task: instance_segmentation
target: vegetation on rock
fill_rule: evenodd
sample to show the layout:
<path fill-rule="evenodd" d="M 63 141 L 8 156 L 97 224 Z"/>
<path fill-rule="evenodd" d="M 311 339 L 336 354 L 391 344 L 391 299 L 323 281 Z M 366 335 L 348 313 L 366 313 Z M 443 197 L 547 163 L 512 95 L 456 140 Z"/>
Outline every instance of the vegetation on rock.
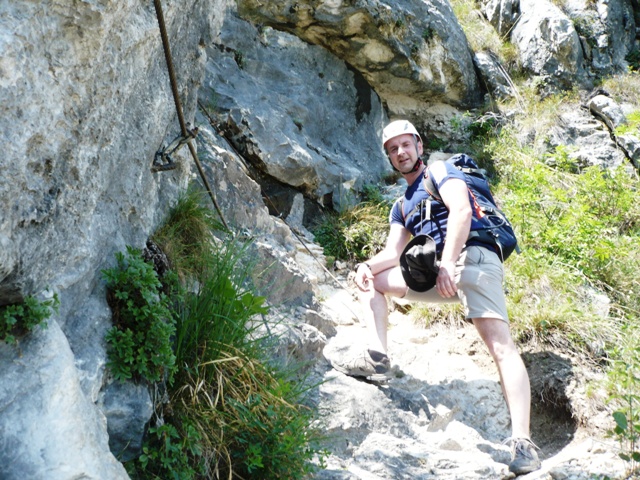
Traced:
<path fill-rule="evenodd" d="M 173 269 L 161 276 L 131 248 L 127 258 L 118 253 L 118 267 L 105 272 L 110 290 L 120 303 L 114 303 L 118 325 L 109 333 L 111 370 L 119 378 L 139 377 L 156 384 L 156 390 L 167 393 L 156 398 L 156 410 L 140 457 L 125 464 L 129 473 L 135 479 L 190 479 L 235 478 L 252 479 L 299 478 L 317 467 L 311 460 L 322 458 L 321 435 L 313 424 L 316 413 L 304 403 L 309 387 L 294 364 L 276 363 L 270 356 L 271 337 L 259 334 L 257 320 L 269 312 L 264 298 L 253 293 L 250 276 L 253 266 L 247 259 L 247 245 L 224 235 L 220 240 L 213 236 L 215 224 L 209 209 L 199 204 L 198 193 L 194 191 L 182 197 L 153 238 L 166 254 Z M 167 335 L 155 344 L 155 350 L 147 349 L 153 328 L 165 326 Z M 130 345 L 129 337 L 142 339 L 142 344 Z M 132 333 L 123 341 L 123 325 Z M 145 300 L 142 305 L 131 298 Z"/>

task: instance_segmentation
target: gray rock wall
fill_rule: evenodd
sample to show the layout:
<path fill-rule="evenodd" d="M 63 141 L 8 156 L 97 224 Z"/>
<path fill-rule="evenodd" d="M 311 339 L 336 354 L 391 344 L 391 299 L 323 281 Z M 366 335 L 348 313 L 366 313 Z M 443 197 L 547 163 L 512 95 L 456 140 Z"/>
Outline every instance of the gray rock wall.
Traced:
<path fill-rule="evenodd" d="M 220 130 L 234 146 L 260 173 L 253 173 L 269 197 L 268 203 L 274 215 L 289 215 L 295 192 L 302 192 L 310 201 L 339 209 L 353 201 L 352 186 L 359 190 L 364 184 L 376 182 L 392 170 L 378 140 L 386 118 L 379 98 L 358 72 L 352 70 L 342 61 L 319 46 L 309 45 L 293 35 L 264 27 L 258 28 L 229 14 L 218 39 L 210 48 L 206 82 L 200 93 L 200 101 L 221 126 Z M 276 188 L 273 182 L 290 188 Z"/>
<path fill-rule="evenodd" d="M 103 381 L 105 357 L 104 334 L 111 322 L 99 271 L 114 262 L 113 254 L 129 244 L 140 248 L 189 180 L 191 159 L 185 159 L 176 171 L 152 174 L 149 170 L 155 151 L 179 132 L 155 11 L 151 2 L 90 0 L 73 2 L 34 2 L 18 0 L 0 4 L 0 130 L 4 146 L 0 184 L 0 305 L 16 302 L 28 294 L 39 294 L 46 286 L 60 295 L 60 316 L 17 347 L 1 345 L 0 416 L 0 462 L 3 479 L 22 478 L 127 478 L 122 467 L 108 449 L 105 418 L 95 405 Z M 203 46 L 210 42 L 230 1 L 224 0 L 162 2 L 186 117 L 193 119 L 197 89 L 202 81 L 205 51 Z"/>
<path fill-rule="evenodd" d="M 130 440 L 139 444 L 150 401 L 144 388 L 117 388 L 105 380 L 105 333 L 112 323 L 100 270 L 114 263 L 113 253 L 128 244 L 140 248 L 187 184 L 198 179 L 187 151 L 176 156 L 178 169 L 163 173 L 150 173 L 154 153 L 179 133 L 153 5 L 149 2 L 90 0 L 72 2 L 14 0 L 0 5 L 0 126 L 4 150 L 0 160 L 0 306 L 49 289 L 60 295 L 61 312 L 15 347 L 0 345 L 0 478 L 127 478 L 108 446 L 118 454 Z M 280 287 L 269 292 L 271 301 L 313 308 L 313 283 L 323 280 L 319 266 L 310 274 L 301 268 L 302 249 L 283 220 L 290 218 L 300 230 L 308 202 L 341 205 L 351 191 L 390 172 L 377 139 L 388 114 L 411 117 L 420 127 L 446 129 L 451 117 L 478 103 L 482 96 L 465 37 L 447 2 L 377 2 L 373 1 L 308 3 L 239 1 L 244 18 L 257 22 L 254 26 L 226 13 L 234 10 L 231 0 L 163 1 L 163 5 L 186 119 L 195 119 L 196 97 L 215 113 L 215 128 L 201 115 L 196 120 L 202 128 L 198 141 L 204 167 L 227 220 L 236 229 L 256 238 L 256 259 L 277 266 L 267 281 Z M 597 123 L 588 139 L 574 135 L 571 129 L 556 132 L 559 143 L 576 142 L 586 163 L 619 164 L 625 160 L 613 142 L 599 142 L 605 151 L 594 151 L 593 145 L 607 133 Z M 285 184 L 282 220 L 271 216 L 261 197 L 267 185 Z M 539 51 L 550 55 L 540 65 L 559 65 L 564 79 L 579 71 L 571 55 L 558 56 L 547 45 Z M 610 14 L 612 30 L 625 21 L 624 8 Z M 638 159 L 637 139 L 624 142 L 636 164 Z M 578 127 L 592 119 L 562 117 Z M 628 32 L 611 44 L 628 45 Z M 315 344 L 302 352 L 317 353 Z M 266 24 L 288 32 L 272 31 Z"/>
<path fill-rule="evenodd" d="M 479 104 L 482 98 L 468 42 L 447 0 L 432 0 L 421 2 L 390 1 L 382 2 L 371 0 L 352 2 L 315 2 L 307 1 L 261 2 L 257 0 L 239 0 L 238 5 L 240 14 L 254 22 L 291 32 L 310 43 L 322 46 L 358 70 L 376 91 L 388 108 L 391 116 L 408 116 L 418 123 L 428 106 L 439 103 L 468 108 Z"/>

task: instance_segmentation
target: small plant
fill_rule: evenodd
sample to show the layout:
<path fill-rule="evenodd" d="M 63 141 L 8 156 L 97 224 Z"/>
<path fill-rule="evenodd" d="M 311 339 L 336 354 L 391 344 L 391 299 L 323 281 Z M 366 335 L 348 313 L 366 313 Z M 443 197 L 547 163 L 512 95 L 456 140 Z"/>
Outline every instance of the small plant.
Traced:
<path fill-rule="evenodd" d="M 53 298 L 43 301 L 39 301 L 35 297 L 31 296 L 26 297 L 22 303 L 8 305 L 0 307 L 0 340 L 10 344 L 15 344 L 17 341 L 17 337 L 25 335 L 38 325 L 46 326 L 45 320 L 50 317 L 52 310 L 57 312 L 59 307 L 59 301 L 56 293 Z"/>
<path fill-rule="evenodd" d="M 153 479 L 169 479 L 184 480 L 202 478 L 206 472 L 206 468 L 193 459 L 198 459 L 202 455 L 201 436 L 193 426 L 188 424 L 184 426 L 185 435 L 183 436 L 174 425 L 166 423 L 159 426 L 150 428 L 148 436 L 143 447 L 143 452 L 137 462 L 127 462 L 127 471 L 131 478 L 140 479 L 144 478 Z"/>
<path fill-rule="evenodd" d="M 245 60 L 244 55 L 242 51 L 234 51 L 234 59 L 236 63 L 240 69 L 243 69 L 245 65 Z"/>
<path fill-rule="evenodd" d="M 312 229 L 318 243 L 323 246 L 325 254 L 343 260 L 350 260 L 363 261 L 372 256 L 384 247 L 389 226 L 388 219 L 390 205 L 385 201 L 380 201 L 377 197 L 375 201 L 365 201 L 353 208 L 341 213 L 327 213 L 322 222 Z"/>
<path fill-rule="evenodd" d="M 631 476 L 640 470 L 640 345 L 638 341 L 638 328 L 627 324 L 623 329 L 623 336 L 620 341 L 622 347 L 613 352 L 616 356 L 608 373 L 610 395 L 609 400 L 617 408 L 613 415 L 616 427 L 608 433 L 618 439 L 621 449 L 619 456 L 628 463 L 628 472 Z"/>
<path fill-rule="evenodd" d="M 432 38 L 433 40 L 434 34 L 435 36 L 435 31 L 432 27 L 428 26 L 423 30 L 422 37 L 425 42 L 429 43 Z"/>
<path fill-rule="evenodd" d="M 164 375 L 172 370 L 175 359 L 171 344 L 171 338 L 175 331 L 175 321 L 168 307 L 168 299 L 161 291 L 162 285 L 152 265 L 144 261 L 140 251 L 128 246 L 126 257 L 121 251 L 116 254 L 117 266 L 102 272 L 107 284 L 108 292 L 108 300 L 113 312 L 114 325 L 107 334 L 106 338 L 109 349 L 108 366 L 118 380 L 124 380 L 134 378 L 154 382 L 160 381 Z"/>
<path fill-rule="evenodd" d="M 625 59 L 629 64 L 629 69 L 632 71 L 640 71 L 640 51 L 639 49 L 635 49 L 631 51 L 626 55 Z"/>
<path fill-rule="evenodd" d="M 425 145 L 428 150 L 434 151 L 438 151 L 445 150 L 448 145 L 448 141 L 441 139 L 434 135 L 429 135 L 426 140 Z"/>
<path fill-rule="evenodd" d="M 199 277 L 204 265 L 202 261 L 210 252 L 213 239 L 211 231 L 222 230 L 222 226 L 208 206 L 206 193 L 192 187 L 186 194 L 181 195 L 165 221 L 152 236 L 153 241 L 157 244 L 170 260 L 171 269 L 182 280 L 188 277 Z"/>
<path fill-rule="evenodd" d="M 627 115 L 627 122 L 617 127 L 614 132 L 616 136 L 625 135 L 631 134 L 632 135 L 640 136 L 640 110 L 636 110 Z"/>
<path fill-rule="evenodd" d="M 555 150 L 555 153 L 546 155 L 546 163 L 550 166 L 564 172 L 573 173 L 579 173 L 580 171 L 576 161 L 570 156 L 571 150 L 570 148 L 563 145 L 558 145 Z"/>
<path fill-rule="evenodd" d="M 460 134 L 468 131 L 470 125 L 472 121 L 472 116 L 470 112 L 466 111 L 461 115 L 457 115 L 452 117 L 449 122 L 452 128 L 456 133 Z"/>

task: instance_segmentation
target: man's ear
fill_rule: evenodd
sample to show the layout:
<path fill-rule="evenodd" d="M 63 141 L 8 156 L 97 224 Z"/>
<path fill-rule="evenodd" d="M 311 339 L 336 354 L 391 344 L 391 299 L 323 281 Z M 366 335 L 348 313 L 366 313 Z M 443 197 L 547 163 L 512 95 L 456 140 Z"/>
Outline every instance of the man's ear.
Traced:
<path fill-rule="evenodd" d="M 417 142 L 417 149 L 418 157 L 422 156 L 424 152 L 423 149 L 423 145 L 421 139 L 418 139 Z"/>

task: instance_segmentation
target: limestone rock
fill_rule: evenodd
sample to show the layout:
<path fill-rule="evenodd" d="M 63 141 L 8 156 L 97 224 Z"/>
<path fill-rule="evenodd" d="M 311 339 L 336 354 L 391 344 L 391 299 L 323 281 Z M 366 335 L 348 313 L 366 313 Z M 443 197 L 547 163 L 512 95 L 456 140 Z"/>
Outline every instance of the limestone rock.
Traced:
<path fill-rule="evenodd" d="M 640 169 L 640 131 L 637 135 L 621 135 L 617 136 L 616 140 L 618 145 L 625 151 L 627 155 L 631 160 L 633 164 L 636 169 Z"/>
<path fill-rule="evenodd" d="M 638 19 L 637 14 L 634 10 L 633 2 L 622 0 L 613 0 L 606 2 L 589 2 L 582 0 L 569 0 L 563 3 L 563 10 L 573 22 L 582 40 L 583 47 L 589 68 L 595 73 L 608 75 L 614 72 L 625 72 L 627 67 L 625 56 L 635 48 L 635 40 L 637 35 Z"/>
<path fill-rule="evenodd" d="M 104 418 L 82 391 L 72 352 L 62 331 L 55 320 L 50 320 L 47 328 L 38 328 L 16 347 L 0 343 L 0 361 L 4 367 L 0 371 L 0 457 L 0 477 L 7 480 L 30 478 L 44 478 L 54 480 L 66 480 L 70 478 L 103 479 L 129 479 L 124 468 L 109 451 Z"/>
<path fill-rule="evenodd" d="M 541 76 L 551 84 L 563 88 L 568 88 L 577 81 L 586 81 L 580 40 L 571 20 L 556 6 L 548 0 L 520 0 L 520 6 L 521 16 L 511 33 L 511 39 L 518 49 L 523 68 L 532 74 Z"/>
<path fill-rule="evenodd" d="M 488 91 L 496 98 L 508 98 L 514 94 L 510 85 L 511 81 L 505 69 L 500 65 L 499 61 L 494 55 L 489 52 L 476 52 L 474 59 L 480 73 L 481 79 L 485 84 Z"/>
<path fill-rule="evenodd" d="M 123 462 L 138 458 L 142 452 L 143 437 L 146 431 L 145 427 L 151 418 L 154 410 L 154 406 L 147 384 L 136 384 L 130 381 L 125 382 L 113 381 L 103 389 L 101 409 L 107 420 L 107 428 L 109 436 L 109 445 L 111 450 L 118 459 Z"/>
<path fill-rule="evenodd" d="M 48 286 L 60 295 L 60 314 L 47 331 L 27 338 L 18 351 L 2 344 L 2 446 L 0 450 L 1 478 L 128 478 L 109 450 L 105 420 L 95 404 L 102 384 L 105 360 L 104 335 L 111 323 L 100 271 L 114 262 L 113 252 L 124 250 L 125 244 L 142 248 L 150 232 L 158 225 L 189 180 L 189 160 L 177 154 L 178 169 L 165 173 L 150 173 L 154 152 L 174 138 L 179 130 L 154 7 L 134 1 L 33 2 L 18 0 L 0 7 L 0 96 L 5 114 L 0 119 L 4 147 L 0 180 L 0 305 L 15 302 Z M 162 1 L 186 119 L 193 119 L 197 86 L 202 82 L 204 50 L 199 44 L 211 41 L 230 0 Z"/>
<path fill-rule="evenodd" d="M 480 3 L 483 14 L 501 36 L 507 36 L 515 24 L 518 20 L 520 15 L 519 0 L 481 0 Z"/>
<path fill-rule="evenodd" d="M 294 199 L 301 192 L 312 202 L 339 209 L 353 203 L 352 189 L 360 190 L 364 184 L 377 182 L 391 170 L 378 139 L 386 118 L 380 100 L 362 76 L 323 48 L 306 43 L 291 34 L 276 31 L 266 26 L 259 28 L 229 15 L 216 45 L 210 47 L 206 86 L 200 91 L 200 102 L 219 124 L 220 133 L 253 165 L 253 178 L 260 183 L 272 214 L 286 218 L 291 212 Z"/>
<path fill-rule="evenodd" d="M 603 95 L 597 95 L 589 101 L 588 106 L 590 111 L 599 118 L 604 121 L 610 131 L 612 131 L 619 126 L 626 123 L 626 118 L 621 108 L 614 100 L 607 96 Z"/>
<path fill-rule="evenodd" d="M 307 42 L 322 46 L 358 70 L 386 103 L 392 116 L 407 115 L 418 118 L 425 105 L 440 103 L 470 107 L 478 104 L 481 98 L 470 52 L 465 36 L 448 2 L 433 1 L 413 2 L 390 0 L 384 3 L 372 0 L 353 2 L 312 2 L 308 1 L 262 2 L 255 0 L 240 0 L 239 13 L 253 22 L 292 32 Z"/>
<path fill-rule="evenodd" d="M 549 153 L 555 153 L 556 146 L 565 144 L 569 157 L 580 167 L 599 165 L 605 167 L 615 167 L 623 164 L 627 161 L 623 151 L 618 148 L 613 140 L 607 127 L 599 118 L 597 119 L 586 109 L 562 108 L 558 113 L 559 121 L 551 130 L 547 140 Z"/>

